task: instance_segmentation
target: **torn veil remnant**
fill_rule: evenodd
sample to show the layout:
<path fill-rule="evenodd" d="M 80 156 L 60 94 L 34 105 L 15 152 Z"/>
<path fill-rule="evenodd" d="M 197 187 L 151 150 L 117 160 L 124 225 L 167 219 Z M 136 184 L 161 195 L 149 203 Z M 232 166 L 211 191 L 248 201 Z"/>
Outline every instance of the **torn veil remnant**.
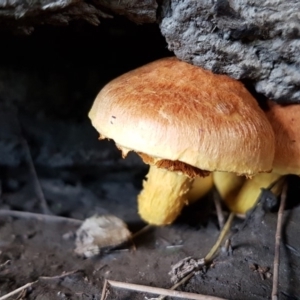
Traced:
<path fill-rule="evenodd" d="M 135 151 L 151 166 L 144 184 L 144 188 L 138 198 L 139 214 L 148 223 L 158 225 L 171 224 L 180 213 L 187 200 L 187 194 L 196 176 L 204 176 L 215 170 L 250 175 L 271 170 L 274 153 L 274 135 L 270 125 L 256 101 L 240 82 L 223 75 L 216 75 L 211 72 L 184 62 L 174 57 L 159 60 L 127 73 L 111 81 L 99 93 L 89 113 L 93 125 L 103 138 L 113 139 L 125 158 L 128 151 Z"/>

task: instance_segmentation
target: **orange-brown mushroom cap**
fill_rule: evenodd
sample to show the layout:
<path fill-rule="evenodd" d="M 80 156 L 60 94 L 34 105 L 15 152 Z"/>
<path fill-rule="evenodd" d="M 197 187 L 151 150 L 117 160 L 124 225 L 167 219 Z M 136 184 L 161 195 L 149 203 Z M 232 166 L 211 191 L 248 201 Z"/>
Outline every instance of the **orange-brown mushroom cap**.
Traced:
<path fill-rule="evenodd" d="M 266 114 L 275 134 L 275 154 L 273 164 L 273 169 L 272 173 L 255 175 L 253 179 L 246 180 L 242 187 L 233 183 L 239 178 L 232 175 L 234 178 L 230 178 L 231 186 L 227 183 L 223 188 L 227 190 L 232 186 L 237 191 L 230 197 L 223 197 L 223 198 L 231 210 L 240 213 L 244 213 L 256 203 L 257 199 L 261 192 L 261 188 L 266 188 L 279 179 L 282 175 L 291 174 L 300 175 L 300 104 L 284 105 L 280 105 L 268 100 L 268 107 Z M 273 188 L 272 192 L 276 195 L 279 195 L 282 189 L 283 181 L 279 181 Z"/>
<path fill-rule="evenodd" d="M 275 135 L 275 155 L 273 165 L 273 172 L 283 175 L 288 174 L 293 174 L 300 175 L 300 104 L 284 105 L 279 105 L 269 101 L 268 104 L 269 108 L 266 113 L 267 117 L 273 128 Z"/>
<path fill-rule="evenodd" d="M 216 75 L 211 72 L 181 61 L 174 57 L 159 60 L 122 75 L 109 83 L 100 91 L 89 114 L 93 125 L 103 137 L 113 139 L 121 150 L 125 153 L 132 150 L 145 155 L 152 157 L 152 165 L 165 160 L 183 163 L 207 171 L 224 171 L 250 175 L 271 170 L 274 153 L 274 136 L 271 126 L 256 101 L 240 82 L 223 75 Z"/>
<path fill-rule="evenodd" d="M 128 151 L 135 151 L 151 166 L 142 190 L 138 197 L 139 214 L 148 223 L 158 225 L 169 224 L 173 222 L 187 203 L 187 195 L 192 186 L 193 178 L 198 175 L 204 176 L 216 170 L 248 175 L 271 170 L 274 156 L 274 136 L 272 128 L 256 101 L 241 83 L 227 76 L 217 75 L 203 69 L 181 61 L 174 57 L 159 60 L 122 75 L 109 83 L 100 91 L 89 114 L 93 125 L 103 138 L 109 138 L 114 140 L 125 156 Z"/>

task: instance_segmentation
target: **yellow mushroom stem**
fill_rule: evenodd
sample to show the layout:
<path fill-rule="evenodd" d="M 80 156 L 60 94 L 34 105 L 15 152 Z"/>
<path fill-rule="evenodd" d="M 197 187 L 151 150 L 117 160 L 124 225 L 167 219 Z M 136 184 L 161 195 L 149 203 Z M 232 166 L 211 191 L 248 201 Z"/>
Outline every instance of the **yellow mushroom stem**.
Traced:
<path fill-rule="evenodd" d="M 158 168 L 155 166 L 150 166 L 147 178 L 143 183 L 143 189 L 138 197 L 138 210 L 141 217 L 143 219 L 148 223 L 154 225 L 166 225 L 172 223 L 179 215 L 184 206 L 188 204 L 187 194 L 191 188 L 193 181 L 193 179 L 182 174 L 164 169 Z"/>
<path fill-rule="evenodd" d="M 232 212 L 238 213 L 236 209 L 235 208 L 236 198 L 246 179 L 244 176 L 239 176 L 234 173 L 224 172 L 214 172 L 213 175 L 213 181 L 216 188 L 220 196 L 221 197 Z"/>
<path fill-rule="evenodd" d="M 238 193 L 236 198 L 229 204 L 227 204 L 231 210 L 237 213 L 244 214 L 255 205 L 261 193 L 261 189 L 270 187 L 270 185 L 278 180 L 278 179 L 283 176 L 276 173 L 263 173 L 256 175 L 251 179 L 247 179 Z M 275 196 L 279 196 L 281 192 L 282 188 L 282 184 L 278 184 L 274 185 L 274 186 L 271 190 Z"/>
<path fill-rule="evenodd" d="M 279 179 L 282 175 L 274 173 L 263 173 L 253 176 L 250 180 L 232 173 L 228 173 L 214 172 L 213 177 L 215 185 L 225 203 L 231 211 L 237 214 L 244 214 L 255 205 L 261 192 L 261 188 L 267 188 L 273 183 Z M 277 196 L 280 194 L 281 188 L 280 183 L 272 188 L 272 192 Z"/>
<path fill-rule="evenodd" d="M 188 203 L 190 204 L 194 203 L 203 197 L 212 189 L 213 185 L 213 177 L 211 172 L 208 176 L 204 177 L 196 176 L 192 184 L 192 186 L 187 195 Z"/>

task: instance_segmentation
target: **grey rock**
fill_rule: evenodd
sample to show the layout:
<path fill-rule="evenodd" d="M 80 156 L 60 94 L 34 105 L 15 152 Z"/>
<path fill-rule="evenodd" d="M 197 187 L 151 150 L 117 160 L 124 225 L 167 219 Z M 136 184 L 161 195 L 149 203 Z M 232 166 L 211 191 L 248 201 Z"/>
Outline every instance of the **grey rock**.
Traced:
<path fill-rule="evenodd" d="M 236 79 L 249 79 L 254 85 L 256 91 L 280 103 L 300 103 L 300 58 L 298 54 L 300 50 L 300 2 L 295 0 L 284 1 L 234 0 L 230 1 L 224 0 L 213 1 L 209 0 L 196 1 L 188 0 L 163 0 L 160 19 L 160 28 L 167 41 L 169 49 L 174 52 L 177 57 L 192 64 L 203 67 L 217 73 L 226 74 Z"/>
<path fill-rule="evenodd" d="M 98 0 L 97 2 L 102 6 L 107 8 L 117 14 L 126 16 L 130 20 L 136 23 L 142 24 L 143 23 L 154 23 L 156 20 L 156 12 L 158 5 L 155 0 L 122 0 L 124 1 L 116 0 Z"/>
<path fill-rule="evenodd" d="M 132 1 L 126 0 L 116 0 L 112 1 L 104 0 L 100 0 L 92 2 L 87 2 L 83 0 L 33 0 L 29 1 L 25 0 L 0 0 L 0 24 L 6 28 L 6 30 L 13 31 L 24 34 L 31 34 L 35 26 L 47 24 L 54 25 L 68 25 L 70 21 L 79 20 L 83 20 L 95 26 L 100 25 L 100 18 L 111 18 L 115 15 L 122 15 L 139 24 L 146 23 L 152 23 L 156 21 L 156 14 L 157 4 L 155 0 Z"/>

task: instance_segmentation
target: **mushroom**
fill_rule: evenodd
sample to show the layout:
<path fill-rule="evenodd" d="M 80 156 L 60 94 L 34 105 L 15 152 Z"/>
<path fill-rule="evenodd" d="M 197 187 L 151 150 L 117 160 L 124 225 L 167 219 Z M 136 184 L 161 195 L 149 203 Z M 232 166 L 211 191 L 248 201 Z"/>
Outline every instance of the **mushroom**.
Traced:
<path fill-rule="evenodd" d="M 238 176 L 234 174 L 224 174 L 223 179 L 226 177 L 222 185 L 219 181 L 220 177 L 214 175 L 214 183 L 216 187 L 219 192 L 221 197 L 224 201 L 229 209 L 233 212 L 237 214 L 243 215 L 250 209 L 254 206 L 258 198 L 261 193 L 261 188 L 269 188 L 271 184 L 279 179 L 281 175 L 271 172 L 272 173 L 261 173 L 256 175 L 252 178 L 247 179 L 247 178 Z M 279 196 L 281 189 L 281 185 L 277 185 L 272 188 L 272 192 L 277 196 Z M 229 179 L 233 180 L 229 184 Z"/>
<path fill-rule="evenodd" d="M 238 205 L 244 205 L 244 202 L 237 204 L 236 198 L 238 193 L 243 185 L 246 179 L 247 178 L 243 176 L 239 176 L 234 173 L 222 172 L 214 172 L 213 175 L 213 183 L 221 198 L 226 204 L 231 211 L 237 213 L 242 213 L 243 209 L 241 211 L 240 207 L 235 207 Z"/>
<path fill-rule="evenodd" d="M 300 175 L 300 124 L 299 120 L 300 114 L 300 104 L 287 105 L 285 106 L 276 104 L 268 100 L 268 107 L 266 114 L 275 134 L 275 154 L 273 164 L 273 169 L 271 173 L 261 174 L 254 176 L 254 178 L 246 180 L 242 187 L 236 185 L 236 193 L 231 197 L 223 197 L 223 198 L 230 209 L 238 213 L 244 213 L 252 207 L 256 202 L 261 192 L 261 188 L 266 188 L 276 181 L 279 181 L 281 176 L 291 174 Z M 277 185 L 271 190 L 277 197 L 281 193 L 282 183 Z"/>
<path fill-rule="evenodd" d="M 209 175 L 205 177 L 201 177 L 199 176 L 195 177 L 190 190 L 189 191 L 186 196 L 188 200 L 188 204 L 192 204 L 194 203 L 205 196 L 212 189 L 214 184 L 213 181 L 213 177 L 211 172 Z"/>
<path fill-rule="evenodd" d="M 113 139 L 125 158 L 129 151 L 134 151 L 151 167 L 143 184 L 143 189 L 138 197 L 138 210 L 141 217 L 147 222 L 154 225 L 165 225 L 173 222 L 187 203 L 187 194 L 191 188 L 194 178 L 198 176 L 206 176 L 212 171 L 218 170 L 251 176 L 257 173 L 271 171 L 274 152 L 274 137 L 272 129 L 263 112 L 259 107 L 256 101 L 241 83 L 224 75 L 216 75 L 211 72 L 184 62 L 174 57 L 161 59 L 129 72 L 109 82 L 99 93 L 89 113 L 92 124 L 100 134 L 100 139 Z"/>
<path fill-rule="evenodd" d="M 300 175 L 300 104 L 284 105 L 279 105 L 273 102 L 269 101 L 268 104 L 268 110 L 266 111 L 266 115 L 272 127 L 275 134 L 275 153 L 273 165 L 273 172 L 278 174 L 283 175 L 291 174 Z"/>

